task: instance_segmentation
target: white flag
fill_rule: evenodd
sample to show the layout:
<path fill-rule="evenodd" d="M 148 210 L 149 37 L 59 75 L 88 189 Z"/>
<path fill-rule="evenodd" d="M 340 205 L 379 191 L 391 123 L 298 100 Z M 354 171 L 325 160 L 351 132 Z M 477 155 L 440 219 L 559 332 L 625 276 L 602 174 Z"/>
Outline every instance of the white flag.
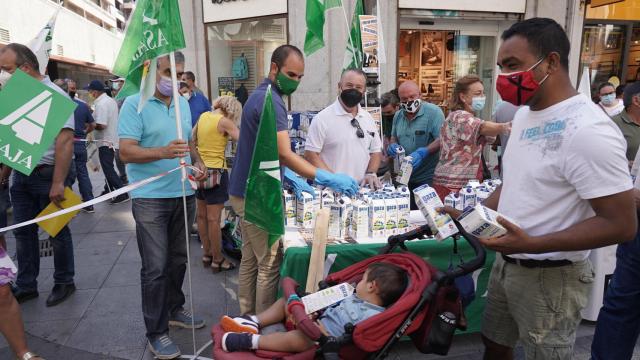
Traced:
<path fill-rule="evenodd" d="M 28 46 L 34 53 L 37 57 L 40 69 L 39 70 L 41 74 L 45 74 L 52 46 L 52 40 L 55 24 L 59 10 L 59 7 L 49 21 L 37 35 L 36 37 L 29 42 Z"/>
<path fill-rule="evenodd" d="M 578 92 L 585 95 L 589 98 L 591 98 L 591 90 L 590 73 L 590 68 L 585 66 L 583 70 L 582 75 L 579 81 L 577 89 Z"/>

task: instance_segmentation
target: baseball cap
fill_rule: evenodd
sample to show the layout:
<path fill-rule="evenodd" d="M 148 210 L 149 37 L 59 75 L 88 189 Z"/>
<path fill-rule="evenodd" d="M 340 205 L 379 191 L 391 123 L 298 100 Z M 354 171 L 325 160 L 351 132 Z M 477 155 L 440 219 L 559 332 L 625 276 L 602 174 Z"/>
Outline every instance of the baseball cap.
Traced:
<path fill-rule="evenodd" d="M 105 86 L 103 82 L 99 80 L 93 80 L 89 83 L 90 84 L 83 89 L 88 90 L 92 90 L 101 91 L 105 91 Z"/>

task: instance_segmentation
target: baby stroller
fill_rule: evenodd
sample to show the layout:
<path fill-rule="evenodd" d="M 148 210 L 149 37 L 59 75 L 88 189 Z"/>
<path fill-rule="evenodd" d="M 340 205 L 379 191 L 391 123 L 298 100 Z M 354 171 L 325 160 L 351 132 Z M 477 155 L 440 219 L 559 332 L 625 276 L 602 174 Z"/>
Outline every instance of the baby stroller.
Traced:
<path fill-rule="evenodd" d="M 213 325 L 212 334 L 214 344 L 213 355 L 216 360 L 250 360 L 265 359 L 306 360 L 321 358 L 330 360 L 349 359 L 381 359 L 387 356 L 388 352 L 403 336 L 408 335 L 419 351 L 426 354 L 430 353 L 447 355 L 456 328 L 464 330 L 466 325 L 459 292 L 453 283 L 456 278 L 469 274 L 483 266 L 486 255 L 484 250 L 476 238 L 465 231 L 460 224 L 456 221 L 460 234 L 472 247 L 476 255 L 474 259 L 444 272 L 436 269 L 419 256 L 408 252 L 404 242 L 432 234 L 429 227 L 424 226 L 404 234 L 391 236 L 378 255 L 357 263 L 330 275 L 320 283 L 320 289 L 346 282 L 356 282 L 361 279 L 368 265 L 375 262 L 388 262 L 399 266 L 406 270 L 409 277 L 409 283 L 405 292 L 398 301 L 382 312 L 355 325 L 349 324 L 345 325 L 345 334 L 339 338 L 323 335 L 317 325 L 309 319 L 302 304 L 292 307 L 291 312 L 297 323 L 297 328 L 319 343 L 316 347 L 301 353 L 279 353 L 259 350 L 254 352 L 237 352 L 227 353 L 222 349 L 221 342 L 224 332 L 219 325 Z M 298 285 L 292 278 L 284 278 L 281 285 L 285 299 L 298 292 Z M 403 250 L 399 253 L 392 253 L 398 248 Z"/>

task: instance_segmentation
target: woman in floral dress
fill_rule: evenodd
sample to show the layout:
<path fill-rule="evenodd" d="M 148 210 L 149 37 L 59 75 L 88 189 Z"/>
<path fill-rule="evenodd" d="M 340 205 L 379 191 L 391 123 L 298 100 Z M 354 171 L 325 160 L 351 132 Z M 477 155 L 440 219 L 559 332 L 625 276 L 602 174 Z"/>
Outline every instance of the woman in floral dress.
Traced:
<path fill-rule="evenodd" d="M 10 282 L 15 280 L 17 269 L 4 249 L 0 245 L 0 331 L 3 335 L 16 355 L 18 360 L 43 360 L 41 357 L 29 351 L 27 347 L 23 324 L 20 311 L 20 308 L 11 291 Z"/>
<path fill-rule="evenodd" d="M 485 121 L 475 116 L 475 112 L 481 111 L 485 104 L 484 85 L 477 75 L 468 75 L 463 77 L 456 82 L 451 103 L 451 112 L 443 123 L 440 133 L 441 145 L 439 162 L 435 170 L 433 185 L 441 199 L 450 193 L 459 191 L 470 180 L 482 180 L 481 155 L 484 145 L 493 143 L 497 135 L 509 133 L 510 129 L 510 123 L 501 124 Z"/>

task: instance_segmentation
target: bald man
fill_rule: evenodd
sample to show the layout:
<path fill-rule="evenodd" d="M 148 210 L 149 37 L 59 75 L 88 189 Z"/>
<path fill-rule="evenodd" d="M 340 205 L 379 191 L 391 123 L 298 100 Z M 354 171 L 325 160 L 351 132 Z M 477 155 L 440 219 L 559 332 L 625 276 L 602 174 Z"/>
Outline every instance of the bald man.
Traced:
<path fill-rule="evenodd" d="M 408 185 L 411 191 L 417 187 L 424 184 L 432 185 L 434 171 L 439 159 L 440 140 L 439 139 L 441 126 L 444 121 L 444 115 L 441 109 L 435 105 L 421 101 L 419 85 L 412 81 L 404 81 L 398 89 L 400 101 L 400 109 L 394 116 L 390 142 L 386 152 L 390 156 L 395 156 L 398 146 L 403 146 L 406 154 L 413 157 L 413 171 Z M 411 209 L 418 209 L 412 195 L 411 200 Z"/>

